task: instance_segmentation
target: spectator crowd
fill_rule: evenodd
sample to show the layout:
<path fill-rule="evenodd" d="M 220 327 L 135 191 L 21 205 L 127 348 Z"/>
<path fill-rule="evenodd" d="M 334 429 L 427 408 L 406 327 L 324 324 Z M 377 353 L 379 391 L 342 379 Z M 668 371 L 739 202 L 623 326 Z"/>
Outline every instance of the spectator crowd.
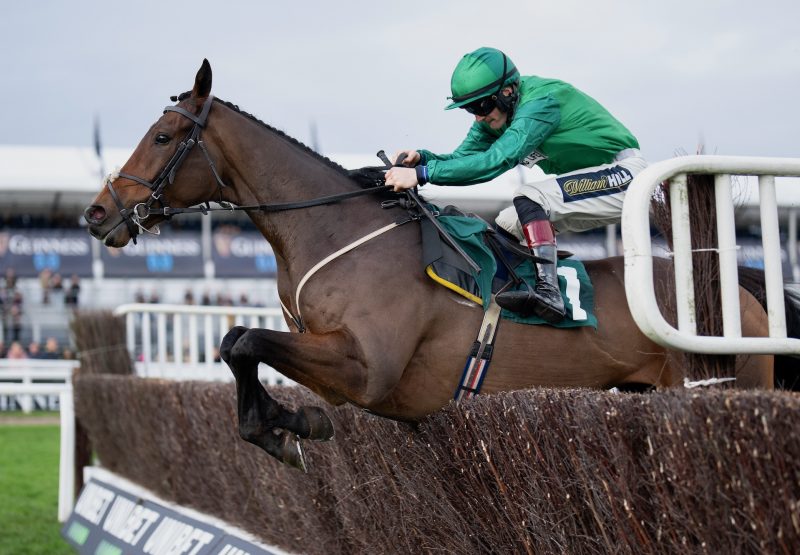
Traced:
<path fill-rule="evenodd" d="M 68 285 L 64 284 L 62 276 L 58 273 L 53 273 L 51 269 L 45 268 L 39 275 L 40 285 L 42 293 L 42 304 L 49 305 L 56 298 L 60 297 L 66 307 L 71 308 L 77 308 L 80 291 L 80 280 L 78 276 L 74 274 L 71 277 Z"/>
<path fill-rule="evenodd" d="M 253 302 L 245 292 L 240 293 L 237 298 L 223 291 L 219 292 L 213 293 L 205 289 L 199 299 L 195 295 L 192 289 L 186 288 L 182 301 L 184 305 L 217 306 L 250 306 L 254 307 L 265 306 L 261 303 L 257 302 Z M 139 303 L 149 303 L 154 304 L 162 302 L 158 291 L 154 289 L 150 291 L 150 295 L 145 295 L 144 291 L 140 289 L 134 293 L 134 302 Z"/>
<path fill-rule="evenodd" d="M 55 337 L 48 337 L 43 347 L 39 342 L 33 341 L 28 344 L 27 349 L 19 340 L 12 340 L 10 344 L 7 348 L 4 341 L 0 341 L 0 358 L 15 359 L 40 359 L 63 360 L 70 360 L 76 358 L 75 354 L 71 348 L 67 347 L 62 348 L 58 341 Z"/>
<path fill-rule="evenodd" d="M 42 346 L 38 341 L 32 341 L 25 346 L 23 337 L 30 337 L 30 329 L 23 333 L 23 317 L 25 305 L 23 292 L 19 286 L 17 276 L 13 268 L 8 268 L 0 283 L 0 318 L 3 332 L 0 341 L 0 358 L 19 359 L 71 359 L 76 357 L 71 348 L 61 346 L 55 337 L 48 337 Z M 42 293 L 42 305 L 55 304 L 57 298 L 67 309 L 77 307 L 80 290 L 79 278 L 73 275 L 70 279 L 69 284 L 65 286 L 60 275 L 45 268 L 39 276 Z"/>
<path fill-rule="evenodd" d="M 19 341 L 22 330 L 23 302 L 23 295 L 17 284 L 17 277 L 13 268 L 8 268 L 5 274 L 5 278 L 0 285 L 0 317 L 2 315 L 3 337 L 8 338 L 12 341 Z"/>

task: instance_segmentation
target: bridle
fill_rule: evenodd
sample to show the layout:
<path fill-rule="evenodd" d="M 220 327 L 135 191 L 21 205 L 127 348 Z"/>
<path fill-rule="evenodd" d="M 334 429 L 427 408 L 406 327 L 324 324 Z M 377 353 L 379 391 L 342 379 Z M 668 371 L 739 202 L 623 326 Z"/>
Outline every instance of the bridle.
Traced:
<path fill-rule="evenodd" d="M 106 178 L 105 182 L 121 216 L 135 245 L 137 235 L 144 232 L 156 235 L 161 233 L 157 226 L 152 229 L 145 228 L 143 223 L 150 215 L 159 215 L 169 218 L 176 214 L 191 213 L 207 213 L 213 210 L 274 212 L 304 208 L 334 203 L 349 198 L 392 190 L 392 186 L 380 185 L 370 188 L 325 196 L 303 201 L 238 206 L 222 201 L 221 190 L 228 187 L 221 178 L 205 144 L 201 139 L 201 132 L 205 128 L 214 97 L 209 95 L 199 115 L 195 115 L 179 106 L 166 106 L 162 112 L 175 112 L 193 121 L 194 125 L 171 158 L 152 182 L 130 174 L 119 172 Z M 178 170 L 195 145 L 200 147 L 217 182 L 220 196 L 216 203 L 220 204 L 221 208 L 212 208 L 208 200 L 202 206 L 175 208 L 169 206 L 162 195 L 168 185 L 173 183 Z M 151 194 L 147 201 L 138 203 L 132 208 L 126 208 L 112 184 L 117 177 L 128 179 L 140 184 L 151 190 Z M 161 204 L 157 209 L 152 205 L 157 201 Z"/>
<path fill-rule="evenodd" d="M 105 182 L 121 216 L 129 231 L 135 245 L 138 233 L 144 232 L 156 235 L 160 233 L 156 225 L 155 232 L 146 228 L 141 223 L 153 214 L 171 217 L 176 214 L 201 212 L 205 214 L 213 210 L 276 212 L 330 204 L 349 198 L 391 190 L 394 186 L 377 184 L 373 187 L 301 201 L 241 206 L 234 206 L 221 200 L 221 190 L 228 187 L 222 180 L 208 151 L 200 136 L 205 126 L 214 98 L 209 94 L 198 117 L 178 105 L 165 107 L 163 113 L 170 111 L 175 112 L 193 121 L 194 125 L 156 178 L 151 182 L 137 176 L 121 172 L 108 177 Z M 205 206 L 174 208 L 168 205 L 163 196 L 165 188 L 174 182 L 176 173 L 195 145 L 200 147 L 218 184 L 220 199 L 216 201 L 222 208 L 210 208 L 210 201 L 205 201 Z M 480 268 L 437 222 L 436 217 L 418 196 L 415 190 L 409 189 L 398 195 L 398 199 L 381 202 L 383 208 L 403 207 L 408 213 L 407 217 L 367 235 L 334 253 L 318 263 L 302 279 L 297 291 L 297 307 L 299 303 L 300 290 L 307 279 L 320 268 L 340 255 L 389 230 L 409 222 L 427 218 L 445 241 L 450 244 L 478 273 Z M 147 201 L 138 203 L 131 209 L 125 207 L 113 185 L 116 176 L 134 181 L 150 189 L 151 194 Z M 295 316 L 282 304 L 284 310 L 295 322 L 299 330 L 304 331 L 304 326 L 299 316 Z M 377 153 L 388 169 L 393 166 L 382 150 Z M 152 208 L 156 200 L 161 204 L 161 208 Z M 397 159 L 396 165 L 402 165 L 402 159 Z"/>
<path fill-rule="evenodd" d="M 175 112 L 191 120 L 194 124 L 176 151 L 155 179 L 151 182 L 137 176 L 121 172 L 106 179 L 106 184 L 122 218 L 128 229 L 135 245 L 137 236 L 141 231 L 157 235 L 161 232 L 155 225 L 155 231 L 145 228 L 142 222 L 154 213 L 152 207 L 157 200 L 161 205 L 161 214 L 169 216 L 177 211 L 171 208 L 163 197 L 164 189 L 174 182 L 176 173 L 195 145 L 199 146 L 205 157 L 214 175 L 220 189 L 227 187 L 220 177 L 205 144 L 201 139 L 201 131 L 205 126 L 214 99 L 213 95 L 209 95 L 206 100 L 199 116 L 194 114 L 179 106 L 166 106 L 162 113 Z M 151 190 L 151 194 L 147 201 L 136 204 L 133 208 L 126 208 L 115 189 L 113 183 L 117 176 L 137 182 Z"/>

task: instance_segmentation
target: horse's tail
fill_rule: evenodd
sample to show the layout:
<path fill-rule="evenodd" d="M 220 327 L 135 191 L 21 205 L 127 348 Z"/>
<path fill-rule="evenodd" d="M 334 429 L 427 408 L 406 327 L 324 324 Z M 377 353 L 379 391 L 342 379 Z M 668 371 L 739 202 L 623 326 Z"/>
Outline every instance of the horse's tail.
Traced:
<path fill-rule="evenodd" d="M 776 355 L 774 367 L 775 385 L 779 389 L 800 390 L 800 358 L 784 355 Z M 765 278 L 763 270 L 739 266 L 739 284 L 756 298 L 761 305 L 766 311 L 766 293 Z M 800 338 L 800 291 L 784 287 L 785 319 L 786 317 L 787 336 L 793 338 Z"/>

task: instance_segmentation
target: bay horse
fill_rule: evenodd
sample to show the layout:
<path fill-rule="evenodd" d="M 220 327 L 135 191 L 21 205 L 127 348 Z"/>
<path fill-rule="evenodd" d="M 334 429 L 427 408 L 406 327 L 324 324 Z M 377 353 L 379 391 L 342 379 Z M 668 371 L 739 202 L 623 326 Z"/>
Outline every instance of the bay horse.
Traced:
<path fill-rule="evenodd" d="M 300 202 L 297 210 L 247 212 L 273 249 L 278 266 L 277 286 L 290 332 L 233 327 L 222 340 L 220 353 L 235 377 L 240 436 L 287 464 L 304 469 L 300 439 L 331 439 L 333 427 L 322 408 L 304 407 L 292 413 L 273 400 L 257 378 L 257 364 L 262 361 L 333 404 L 350 403 L 384 417 L 413 422 L 445 406 L 454 396 L 465 360 L 482 321 L 483 309 L 428 279 L 421 268 L 421 236 L 418 224 L 398 226 L 339 256 L 308 278 L 308 271 L 331 254 L 377 230 L 388 228 L 406 212 L 401 208 L 384 209 L 373 195 L 357 195 L 337 203 L 302 207 L 302 201 L 361 189 L 346 170 L 231 104 L 211 96 L 212 75 L 209 63 L 204 60 L 191 91 L 180 96 L 150 128 L 115 179 L 109 179 L 85 213 L 89 232 L 110 247 L 122 247 L 178 209 L 216 201 L 242 206 Z M 630 384 L 665 387 L 679 383 L 685 372 L 671 363 L 666 350 L 642 335 L 629 313 L 623 283 L 624 268 L 622 257 L 584 263 L 593 283 L 598 326 L 568 329 L 503 322 L 497 335 L 491 369 L 483 384 L 483 394 L 538 386 L 608 388 Z M 773 376 L 773 356 L 738 356 L 736 367 L 736 386 L 771 388 Z M 766 312 L 749 292 L 740 290 L 743 335 L 767 336 Z M 671 266 L 658 264 L 656 279 L 666 279 Z"/>

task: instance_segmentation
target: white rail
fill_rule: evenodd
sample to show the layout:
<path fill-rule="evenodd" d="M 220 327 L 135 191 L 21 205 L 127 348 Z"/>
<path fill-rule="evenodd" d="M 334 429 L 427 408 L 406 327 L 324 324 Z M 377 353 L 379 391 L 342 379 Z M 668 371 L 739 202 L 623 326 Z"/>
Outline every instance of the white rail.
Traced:
<path fill-rule="evenodd" d="M 622 214 L 622 234 L 624 247 L 626 296 L 633 316 L 643 333 L 661 345 L 690 352 L 713 354 L 800 354 L 800 340 L 787 337 L 786 330 L 777 206 L 774 176 L 800 176 L 800 159 L 750 157 L 704 156 L 680 157 L 651 165 L 639 174 L 629 186 Z M 689 174 L 715 174 L 716 206 L 721 277 L 720 281 L 724 331 L 722 337 L 696 335 L 693 274 L 686 178 Z M 769 325 L 769 337 L 758 338 L 742 337 L 739 311 L 738 278 L 733 204 L 731 192 L 731 175 L 759 176 L 760 207 Z M 678 328 L 671 326 L 662 315 L 656 301 L 650 231 L 650 202 L 657 185 L 670 179 Z"/>
<path fill-rule="evenodd" d="M 240 325 L 255 328 L 265 328 L 283 331 L 288 331 L 281 309 L 248 307 L 180 305 L 135 303 L 118 306 L 113 314 L 126 316 L 127 346 L 135 362 L 137 374 L 144 377 L 158 377 L 172 379 L 195 379 L 219 381 L 231 381 L 233 377 L 225 364 L 218 361 L 218 347 L 223 337 L 233 326 Z M 259 376 L 262 381 L 271 384 L 289 385 L 294 383 L 266 365 L 260 365 Z"/>
<path fill-rule="evenodd" d="M 0 359 L 0 385 L 7 386 L 0 392 L 0 396 L 5 396 L 16 399 L 21 409 L 25 414 L 34 411 L 37 397 L 50 396 L 58 396 L 58 391 L 46 394 L 35 388 L 29 391 L 17 386 L 48 386 L 52 384 L 70 384 L 73 370 L 79 366 L 79 362 L 75 360 L 24 359 Z M 40 402 L 39 405 L 48 405 Z M 8 392 L 13 389 L 14 393 Z"/>

